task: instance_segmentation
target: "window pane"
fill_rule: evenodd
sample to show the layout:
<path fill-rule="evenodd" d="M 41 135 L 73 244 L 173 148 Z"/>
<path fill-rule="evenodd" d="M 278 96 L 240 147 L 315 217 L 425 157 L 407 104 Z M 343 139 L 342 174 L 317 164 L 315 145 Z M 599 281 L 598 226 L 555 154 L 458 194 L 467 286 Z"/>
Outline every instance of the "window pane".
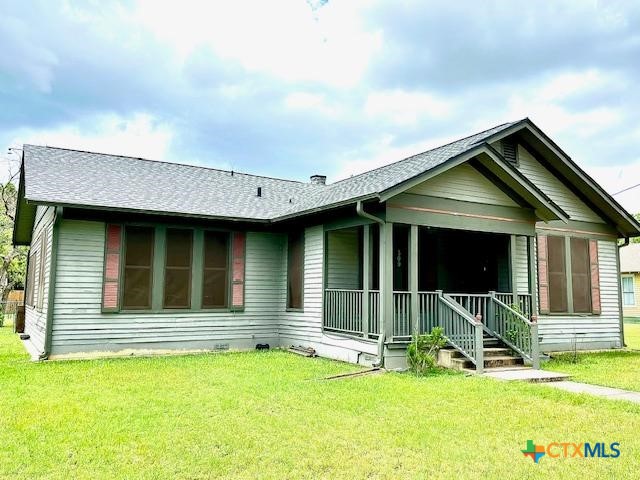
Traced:
<path fill-rule="evenodd" d="M 154 233 L 154 229 L 150 227 L 145 227 L 128 226 L 125 231 L 126 245 L 125 271 L 123 291 L 123 308 L 136 309 L 146 309 L 151 308 L 151 286 L 153 253 Z"/>
<path fill-rule="evenodd" d="M 192 230 L 167 229 L 166 260 L 166 267 L 191 267 L 191 259 L 193 232 Z"/>
<path fill-rule="evenodd" d="M 167 229 L 165 271 L 164 294 L 164 300 L 163 304 L 165 308 L 189 308 L 191 304 L 190 299 L 191 266 L 193 237 L 193 231 L 188 229 Z"/>
<path fill-rule="evenodd" d="M 565 241 L 564 237 L 558 237 L 548 236 L 548 259 L 549 281 L 549 290 L 550 312 L 567 312 L 567 292 L 566 273 L 565 250 Z"/>
<path fill-rule="evenodd" d="M 190 304 L 190 290 L 191 270 L 186 268 L 167 268 L 165 272 L 164 305 L 165 308 L 189 308 Z"/>
<path fill-rule="evenodd" d="M 228 233 L 208 231 L 205 234 L 205 261 L 204 259 L 205 268 L 227 268 L 228 242 L 229 237 Z"/>
<path fill-rule="evenodd" d="M 294 308 L 298 309 L 303 308 L 303 260 L 303 235 L 299 233 L 289 235 L 288 250 L 288 271 L 287 275 L 288 293 L 288 308 Z"/>
<path fill-rule="evenodd" d="M 151 269 L 142 267 L 125 267 L 125 273 L 123 307 L 131 309 L 146 309 L 151 307 Z"/>
<path fill-rule="evenodd" d="M 229 280 L 228 271 L 229 238 L 229 234 L 225 232 L 206 231 L 204 237 L 204 268 L 202 306 L 205 308 L 219 308 L 228 306 L 228 284 Z"/>
<path fill-rule="evenodd" d="M 635 297 L 634 288 L 633 277 L 622 277 L 623 304 L 626 306 L 635 306 Z"/>
<path fill-rule="evenodd" d="M 206 269 L 204 273 L 203 290 L 203 307 L 211 308 L 220 307 L 225 307 L 227 303 L 227 274 L 225 269 Z"/>
<path fill-rule="evenodd" d="M 588 240 L 580 238 L 571 238 L 570 242 L 571 248 L 571 264 L 572 286 L 574 312 L 584 313 L 592 311 L 591 298 L 590 269 L 588 249 Z"/>
<path fill-rule="evenodd" d="M 153 250 L 153 229 L 148 227 L 126 227 L 126 265 L 131 266 L 151 266 Z"/>

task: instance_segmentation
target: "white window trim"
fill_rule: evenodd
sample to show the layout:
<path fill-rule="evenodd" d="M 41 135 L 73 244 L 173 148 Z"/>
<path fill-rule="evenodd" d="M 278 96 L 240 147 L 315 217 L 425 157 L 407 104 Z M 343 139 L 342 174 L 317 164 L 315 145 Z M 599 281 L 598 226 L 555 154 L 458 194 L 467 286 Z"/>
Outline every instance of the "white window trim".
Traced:
<path fill-rule="evenodd" d="M 621 287 L 622 293 L 623 307 L 632 307 L 636 305 L 635 284 L 635 280 L 634 275 L 621 275 Z M 631 291 L 624 291 L 624 279 L 631 279 Z M 633 303 L 629 304 L 625 302 L 625 296 L 630 293 L 633 299 Z"/>

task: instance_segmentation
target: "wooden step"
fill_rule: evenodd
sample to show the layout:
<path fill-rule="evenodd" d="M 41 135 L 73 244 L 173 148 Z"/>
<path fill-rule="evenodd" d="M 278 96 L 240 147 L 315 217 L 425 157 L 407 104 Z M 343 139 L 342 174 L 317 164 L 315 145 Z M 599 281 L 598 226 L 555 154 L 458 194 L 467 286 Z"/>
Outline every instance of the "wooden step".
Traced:
<path fill-rule="evenodd" d="M 484 359 L 484 368 L 513 367 L 524 365 L 524 361 L 521 357 L 517 357 L 508 355 L 498 355 L 494 356 L 490 356 Z M 472 362 L 465 357 L 456 357 L 450 359 L 450 368 L 458 370 L 471 369 L 475 368 Z"/>
<path fill-rule="evenodd" d="M 504 347 L 485 347 L 483 350 L 485 358 L 489 357 L 500 356 L 512 356 L 512 350 L 508 348 Z"/>

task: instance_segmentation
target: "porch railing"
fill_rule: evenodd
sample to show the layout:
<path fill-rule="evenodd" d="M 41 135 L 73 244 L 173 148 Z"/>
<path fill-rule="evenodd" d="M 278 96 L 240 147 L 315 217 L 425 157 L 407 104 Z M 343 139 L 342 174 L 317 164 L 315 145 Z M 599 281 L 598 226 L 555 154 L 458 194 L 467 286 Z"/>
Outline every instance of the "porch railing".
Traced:
<path fill-rule="evenodd" d="M 504 302 L 495 294 L 490 295 L 491 300 L 488 306 L 488 314 L 486 323 L 486 327 L 489 332 L 500 339 L 511 348 L 533 364 L 533 368 L 539 369 L 539 352 L 538 329 L 537 323 L 530 320 Z"/>
<path fill-rule="evenodd" d="M 419 333 L 429 333 L 434 327 L 438 325 L 438 297 L 440 295 L 436 292 L 419 292 L 418 295 L 419 319 Z"/>
<path fill-rule="evenodd" d="M 324 329 L 341 333 L 359 336 L 364 336 L 363 326 L 368 325 L 367 335 L 377 336 L 380 331 L 380 294 L 378 290 L 370 290 L 368 301 L 368 321 L 363 319 L 363 303 L 364 290 L 336 289 L 325 289 L 324 304 L 324 318 L 323 323 Z"/>
<path fill-rule="evenodd" d="M 450 293 L 449 296 L 475 317 L 478 314 L 482 316 L 482 319 L 486 318 L 487 314 L 487 307 L 490 300 L 489 294 L 472 294 Z"/>
<path fill-rule="evenodd" d="M 411 321 L 411 292 L 403 292 L 397 291 L 393 293 L 393 334 L 398 337 L 411 336 L 413 332 Z"/>
<path fill-rule="evenodd" d="M 380 292 L 377 290 L 369 290 L 369 326 L 368 333 L 375 336 L 379 335 L 380 331 Z"/>
<path fill-rule="evenodd" d="M 527 318 L 531 318 L 532 312 L 532 301 L 531 294 L 517 294 L 516 302 L 514 302 L 514 297 L 513 293 L 496 292 L 495 295 L 496 298 L 505 304 L 511 307 L 515 303 L 518 307 L 523 316 Z"/>
<path fill-rule="evenodd" d="M 363 290 L 325 289 L 324 307 L 324 328 L 338 332 L 358 335 L 362 333 L 362 306 Z"/>

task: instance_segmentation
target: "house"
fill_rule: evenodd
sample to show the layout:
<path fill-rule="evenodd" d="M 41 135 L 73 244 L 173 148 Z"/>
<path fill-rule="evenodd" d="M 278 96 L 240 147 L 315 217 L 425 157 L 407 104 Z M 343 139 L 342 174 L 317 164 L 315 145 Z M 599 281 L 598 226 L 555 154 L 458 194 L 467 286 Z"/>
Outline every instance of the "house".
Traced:
<path fill-rule="evenodd" d="M 365 364 L 403 365 L 410 334 L 442 325 L 452 347 L 478 371 L 483 370 L 486 339 L 498 339 L 536 367 L 542 352 L 577 348 L 593 349 L 616 348 L 623 346 L 617 239 L 640 235 L 640 225 L 528 118 L 496 127 L 345 180 L 327 184 L 324 176 L 314 175 L 308 183 L 143 159 L 32 145 L 24 145 L 14 243 L 31 246 L 27 274 L 26 328 L 32 353 L 42 359 L 132 352 L 249 349 L 257 345 L 313 347 L 322 356 Z"/>
<path fill-rule="evenodd" d="M 620 248 L 620 264 L 623 316 L 632 318 L 635 317 L 640 317 L 640 243 L 633 243 Z"/>

